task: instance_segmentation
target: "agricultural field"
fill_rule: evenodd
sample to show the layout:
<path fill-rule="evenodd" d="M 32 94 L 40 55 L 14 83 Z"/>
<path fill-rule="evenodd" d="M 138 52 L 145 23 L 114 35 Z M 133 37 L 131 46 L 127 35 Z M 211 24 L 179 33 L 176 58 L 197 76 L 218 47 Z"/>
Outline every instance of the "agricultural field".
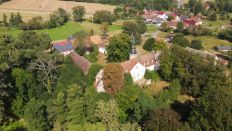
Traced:
<path fill-rule="evenodd" d="M 3 13 L 7 14 L 19 12 L 21 13 L 25 21 L 35 16 L 37 16 L 39 15 L 45 18 L 46 20 L 48 18 L 49 14 L 55 10 L 60 7 L 63 8 L 69 12 L 71 12 L 71 9 L 75 6 L 80 5 L 85 7 L 86 11 L 86 16 L 84 17 L 88 18 L 92 16 L 92 15 L 95 11 L 104 9 L 105 10 L 113 12 L 112 11 L 114 10 L 115 6 L 102 4 L 94 3 L 77 2 L 71 1 L 50 0 L 49 0 L 12 0 L 8 2 L 4 2 L 4 3 L 0 5 L 0 15 L 1 17 Z"/>
<path fill-rule="evenodd" d="M 88 32 L 92 29 L 92 31 L 93 29 L 95 34 L 101 34 L 100 27 L 100 25 L 99 24 L 95 24 L 88 22 L 78 23 L 72 22 L 68 22 L 63 26 L 55 28 L 49 29 L 40 30 L 36 30 L 36 32 L 41 33 L 48 33 L 52 40 L 59 40 L 64 39 L 73 34 L 79 31 L 84 30 Z M 8 34 L 13 36 L 14 37 L 15 37 L 22 32 L 22 30 L 10 28 L 6 28 L 0 27 L 0 35 L 3 34 Z M 109 30 L 109 34 L 113 33 L 114 34 L 118 32 L 121 32 L 121 26 L 117 25 L 110 25 Z"/>

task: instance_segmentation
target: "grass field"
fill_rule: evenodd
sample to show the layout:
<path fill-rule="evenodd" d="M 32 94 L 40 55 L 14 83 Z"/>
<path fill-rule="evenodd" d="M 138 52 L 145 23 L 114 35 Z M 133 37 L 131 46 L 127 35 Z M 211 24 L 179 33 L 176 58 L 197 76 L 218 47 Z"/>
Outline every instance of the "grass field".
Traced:
<path fill-rule="evenodd" d="M 220 45 L 232 45 L 232 43 L 229 42 L 224 40 L 219 39 L 213 36 L 199 36 L 195 37 L 190 35 L 186 36 L 185 36 L 189 41 L 190 42 L 195 39 L 198 39 L 202 41 L 202 44 L 204 48 L 204 50 L 214 50 L 214 47 Z M 170 33 L 166 32 L 160 32 L 157 36 L 161 38 L 162 38 L 168 35 Z"/>
<path fill-rule="evenodd" d="M 165 81 L 155 81 L 157 82 L 152 82 L 152 83 L 149 87 L 145 89 L 145 93 L 146 92 L 150 95 L 152 96 L 156 94 L 162 90 L 166 87 L 170 86 L 169 85 L 169 83 Z"/>
<path fill-rule="evenodd" d="M 63 26 L 55 28 L 49 29 L 40 30 L 36 30 L 36 32 L 41 33 L 48 33 L 52 40 L 59 40 L 64 39 L 73 34 L 79 31 L 84 30 L 88 32 L 92 29 L 94 30 L 95 34 L 101 34 L 100 27 L 100 26 L 101 25 L 88 22 L 78 23 L 72 22 L 68 22 Z M 3 34 L 8 34 L 13 36 L 14 37 L 15 37 L 23 31 L 18 29 L 0 28 L 0 35 Z M 117 32 L 121 30 L 121 26 L 117 25 L 111 25 L 109 28 L 109 32 L 112 33 L 113 33 Z"/>
<path fill-rule="evenodd" d="M 71 9 L 75 6 L 80 5 L 85 7 L 86 11 L 86 16 L 84 17 L 89 18 L 95 11 L 100 10 L 105 10 L 113 12 L 115 6 L 103 4 L 96 3 L 76 2 L 72 1 L 52 0 L 10 0 L 12 1 L 4 2 L 4 3 L 0 5 L 0 17 L 4 13 L 8 15 L 11 13 L 13 13 L 20 12 L 22 15 L 24 20 L 26 21 L 31 18 L 39 15 L 47 19 L 50 13 L 59 8 L 63 8 L 69 12 L 71 12 Z"/>
<path fill-rule="evenodd" d="M 202 44 L 204 48 L 204 50 L 214 50 L 214 47 L 220 45 L 232 45 L 232 43 L 228 42 L 229 41 L 222 40 L 212 36 L 200 36 L 196 37 L 190 36 L 186 36 L 186 37 L 191 43 L 191 40 L 196 39 L 198 39 L 202 41 Z"/>

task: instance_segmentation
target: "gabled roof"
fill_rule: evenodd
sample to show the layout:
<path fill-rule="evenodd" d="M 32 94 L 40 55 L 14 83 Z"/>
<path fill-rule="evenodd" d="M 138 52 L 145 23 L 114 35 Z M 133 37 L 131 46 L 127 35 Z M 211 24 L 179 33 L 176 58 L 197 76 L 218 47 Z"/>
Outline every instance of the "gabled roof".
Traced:
<path fill-rule="evenodd" d="M 176 27 L 177 26 L 177 22 L 175 21 L 168 21 L 167 24 L 168 27 Z"/>
<path fill-rule="evenodd" d="M 159 10 L 158 15 L 162 15 L 166 13 L 167 12 L 161 11 L 160 12 Z"/>
<path fill-rule="evenodd" d="M 91 64 L 88 60 L 76 53 L 77 52 L 72 51 L 69 55 L 70 57 L 76 65 L 78 67 L 82 70 L 84 74 L 87 74 Z"/>
<path fill-rule="evenodd" d="M 130 72 L 137 63 L 138 63 L 136 58 L 131 60 L 130 60 L 120 63 L 120 64 L 123 68 L 124 72 Z"/>
<path fill-rule="evenodd" d="M 148 67 L 155 64 L 158 58 L 158 56 L 162 53 L 160 52 L 153 52 L 155 53 L 150 53 L 146 55 L 141 56 L 141 57 L 130 60 L 120 63 L 124 70 L 124 72 L 130 72 L 137 63 L 139 63 L 146 67 Z"/>
<path fill-rule="evenodd" d="M 70 51 L 74 49 L 72 43 L 70 41 L 66 40 L 62 40 L 62 41 L 55 42 L 53 43 L 53 47 L 59 52 L 61 53 L 62 52 Z"/>
<path fill-rule="evenodd" d="M 185 25 L 191 26 L 195 26 L 196 25 L 196 21 L 190 20 L 191 19 L 187 19 L 185 20 L 184 21 Z"/>
<path fill-rule="evenodd" d="M 201 19 L 197 16 L 193 16 L 189 18 L 191 19 L 189 20 L 197 21 L 201 21 Z"/>

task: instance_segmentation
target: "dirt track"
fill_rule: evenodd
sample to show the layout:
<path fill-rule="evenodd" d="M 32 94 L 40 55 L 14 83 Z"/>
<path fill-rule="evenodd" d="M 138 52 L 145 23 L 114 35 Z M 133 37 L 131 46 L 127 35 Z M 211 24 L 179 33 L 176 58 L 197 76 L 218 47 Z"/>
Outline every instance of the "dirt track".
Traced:
<path fill-rule="evenodd" d="M 100 10 L 104 10 L 113 11 L 114 7 L 114 6 L 100 4 L 92 3 L 77 2 L 69 1 L 51 0 L 12 0 L 8 2 L 6 2 L 0 5 L 0 15 L 4 13 L 8 14 L 12 12 L 18 12 L 25 13 L 25 14 L 21 14 L 24 16 L 26 14 L 26 16 L 29 17 L 35 15 L 41 14 L 43 17 L 43 15 L 47 16 L 53 11 L 60 7 L 63 8 L 69 12 L 71 12 L 72 7 L 79 5 L 85 6 L 86 10 L 87 17 L 93 14 L 95 11 Z"/>

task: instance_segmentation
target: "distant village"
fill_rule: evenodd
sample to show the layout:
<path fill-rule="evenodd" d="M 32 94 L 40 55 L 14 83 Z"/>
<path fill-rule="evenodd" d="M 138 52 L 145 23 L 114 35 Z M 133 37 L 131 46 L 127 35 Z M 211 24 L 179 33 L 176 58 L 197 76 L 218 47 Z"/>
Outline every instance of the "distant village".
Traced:
<path fill-rule="evenodd" d="M 148 10 L 144 10 L 144 18 L 146 22 L 146 23 L 150 24 L 154 24 L 160 27 L 162 23 L 166 22 L 168 27 L 173 29 L 177 29 L 177 26 L 178 22 L 183 22 L 185 28 L 192 26 L 196 26 L 204 24 L 203 23 L 200 17 L 196 16 L 193 16 L 189 17 L 181 14 L 173 13 L 175 12 L 164 11 Z"/>

